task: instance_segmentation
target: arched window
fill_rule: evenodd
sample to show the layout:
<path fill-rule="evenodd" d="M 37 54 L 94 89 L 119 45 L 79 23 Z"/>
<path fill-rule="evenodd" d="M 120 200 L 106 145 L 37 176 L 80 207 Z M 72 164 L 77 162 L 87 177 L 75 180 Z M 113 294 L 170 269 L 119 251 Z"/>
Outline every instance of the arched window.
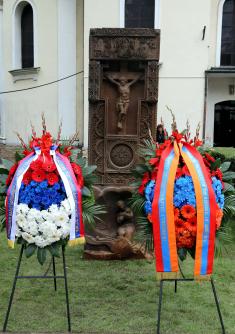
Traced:
<path fill-rule="evenodd" d="M 37 47 L 37 20 L 36 9 L 34 1 L 30 0 L 24 1 L 18 0 L 15 5 L 13 9 L 13 18 L 12 22 L 13 24 L 12 29 L 13 33 L 12 54 L 12 60 L 13 70 L 25 68 L 32 68 L 38 66 Z"/>
<path fill-rule="evenodd" d="M 155 0 L 125 0 L 125 27 L 128 28 L 154 28 L 155 8 Z"/>
<path fill-rule="evenodd" d="M 23 9 L 21 19 L 21 44 L 22 64 L 22 68 L 26 68 L 33 67 L 34 65 L 34 43 L 33 22 L 33 10 L 30 4 L 26 4 Z"/>
<path fill-rule="evenodd" d="M 223 66 L 235 66 L 235 0 L 227 0 L 224 2 L 223 9 L 222 24 L 221 45 L 221 54 L 220 65 Z"/>

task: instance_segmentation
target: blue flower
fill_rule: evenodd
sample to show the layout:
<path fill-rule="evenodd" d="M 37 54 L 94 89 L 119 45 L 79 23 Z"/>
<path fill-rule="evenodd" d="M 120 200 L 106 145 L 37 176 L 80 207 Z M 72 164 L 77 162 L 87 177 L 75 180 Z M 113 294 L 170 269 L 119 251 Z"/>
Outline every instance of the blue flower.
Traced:
<path fill-rule="evenodd" d="M 150 180 L 146 186 L 145 191 L 145 196 L 146 200 L 152 202 L 153 200 L 155 186 L 155 182 L 156 181 L 152 180 L 151 181 Z"/>
<path fill-rule="evenodd" d="M 175 180 L 174 189 L 174 199 L 173 197 L 175 207 L 180 208 L 185 205 L 188 204 L 192 205 L 192 206 L 196 207 L 196 200 L 194 187 L 193 183 L 192 178 L 191 176 L 185 176 L 179 178 Z"/>
<path fill-rule="evenodd" d="M 149 201 L 145 201 L 144 208 L 145 214 L 148 215 L 150 213 L 152 213 L 152 203 Z"/>
<path fill-rule="evenodd" d="M 53 189 L 58 190 L 60 189 L 60 184 L 59 183 L 55 183 L 53 186 Z"/>
<path fill-rule="evenodd" d="M 48 187 L 48 182 L 49 181 L 45 180 L 39 183 L 39 187 L 42 189 L 44 189 Z"/>
<path fill-rule="evenodd" d="M 222 192 L 223 188 L 222 183 L 220 180 L 215 177 L 212 177 L 212 186 L 216 197 L 216 201 L 218 205 L 222 210 L 224 206 L 224 194 Z"/>

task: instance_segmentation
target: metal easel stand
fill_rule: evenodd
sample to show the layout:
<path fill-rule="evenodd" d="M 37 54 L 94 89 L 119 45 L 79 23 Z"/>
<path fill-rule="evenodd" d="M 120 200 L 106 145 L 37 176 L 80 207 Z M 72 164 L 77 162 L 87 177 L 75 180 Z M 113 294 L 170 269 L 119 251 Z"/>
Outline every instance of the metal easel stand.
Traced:
<path fill-rule="evenodd" d="M 65 288 L 66 300 L 67 316 L 68 328 L 68 332 L 71 332 L 71 323 L 70 314 L 69 299 L 68 290 L 67 275 L 65 257 L 65 246 L 62 246 L 62 251 L 63 271 L 64 275 L 56 275 L 55 257 L 52 257 L 53 271 L 53 275 L 47 275 L 47 272 L 45 275 L 27 276 L 19 276 L 19 273 L 24 249 L 24 245 L 22 245 L 21 248 L 19 256 L 17 265 L 14 279 L 10 297 L 7 311 L 3 327 L 3 332 L 6 332 L 7 328 L 8 321 L 12 305 L 15 290 L 17 281 L 19 279 L 53 279 L 54 281 L 54 288 L 56 292 L 57 290 L 57 279 L 64 279 Z"/>
<path fill-rule="evenodd" d="M 178 279 L 164 279 L 160 280 L 160 284 L 159 301 L 158 311 L 157 320 L 157 334 L 160 334 L 160 329 L 161 311 L 162 307 L 163 287 L 163 283 L 166 281 L 174 282 L 175 284 L 175 293 L 177 293 L 177 283 L 180 282 L 187 282 L 191 281 L 191 282 L 195 281 L 194 278 L 185 278 L 181 270 L 181 273 L 183 277 Z M 221 326 L 222 330 L 222 334 L 226 334 L 223 320 L 222 315 L 220 308 L 219 302 L 216 291 L 214 282 L 212 276 L 210 280 L 217 310 Z"/>

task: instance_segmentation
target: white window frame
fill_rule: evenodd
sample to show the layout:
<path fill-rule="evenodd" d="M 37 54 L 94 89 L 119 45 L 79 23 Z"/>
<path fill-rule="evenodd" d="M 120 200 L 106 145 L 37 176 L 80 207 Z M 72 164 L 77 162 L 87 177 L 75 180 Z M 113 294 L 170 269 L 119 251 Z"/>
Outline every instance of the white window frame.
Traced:
<path fill-rule="evenodd" d="M 222 33 L 222 29 L 223 11 L 223 7 L 226 0 L 220 0 L 218 7 L 217 27 L 217 35 L 216 52 L 216 67 L 220 67 L 221 65 L 221 45 Z"/>
<path fill-rule="evenodd" d="M 12 65 L 12 69 L 15 70 L 22 69 L 22 63 L 21 40 L 21 16 L 23 9 L 26 4 L 26 3 L 30 4 L 33 10 L 33 26 L 34 32 L 33 30 L 34 36 L 34 68 L 38 67 L 38 47 L 37 49 L 38 44 L 37 23 L 37 13 L 36 6 L 33 0 L 17 0 L 14 5 L 12 13 Z"/>
<path fill-rule="evenodd" d="M 156 29 L 160 29 L 160 0 L 155 0 L 155 7 L 154 24 L 154 28 Z M 125 0 L 120 0 L 120 28 L 125 28 Z"/>
<path fill-rule="evenodd" d="M 0 98 L 0 143 L 5 142 L 5 125 L 3 101 L 3 95 L 1 95 Z M 3 68 L 3 20 L 3 5 L 1 0 L 0 3 L 0 16 L 1 14 L 0 30 L 0 68 Z M 0 78 L 0 91 L 2 91 L 4 86 L 3 85 L 3 75 L 1 75 Z"/>

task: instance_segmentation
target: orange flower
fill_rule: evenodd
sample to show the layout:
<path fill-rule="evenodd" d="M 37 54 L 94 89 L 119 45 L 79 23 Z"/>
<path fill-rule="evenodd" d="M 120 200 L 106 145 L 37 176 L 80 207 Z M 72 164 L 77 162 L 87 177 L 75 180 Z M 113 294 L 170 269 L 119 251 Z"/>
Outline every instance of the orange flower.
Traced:
<path fill-rule="evenodd" d="M 147 216 L 147 220 L 148 219 L 151 224 L 152 222 L 152 214 L 150 212 Z"/>
<path fill-rule="evenodd" d="M 186 222 L 182 219 L 179 218 L 175 220 L 175 226 L 176 228 L 180 228 L 184 227 L 185 223 Z"/>
<path fill-rule="evenodd" d="M 220 227 L 222 220 L 223 217 L 223 213 L 222 209 L 218 209 L 216 212 L 216 229 L 218 230 Z"/>
<path fill-rule="evenodd" d="M 190 222 L 186 222 L 185 226 L 187 230 L 191 233 L 192 236 L 196 236 L 197 228 L 197 226 L 196 225 L 192 225 Z"/>
<path fill-rule="evenodd" d="M 180 210 L 178 208 L 174 208 L 174 216 L 175 222 L 178 218 L 179 219 L 180 214 Z"/>
<path fill-rule="evenodd" d="M 185 230 L 183 234 L 181 235 L 176 236 L 176 241 L 178 249 L 179 248 L 192 248 L 194 246 L 195 242 L 195 237 L 192 236 L 190 232 Z"/>
<path fill-rule="evenodd" d="M 184 218 L 189 219 L 193 217 L 196 213 L 196 212 L 195 208 L 191 205 L 184 205 L 181 209 L 181 213 Z"/>

